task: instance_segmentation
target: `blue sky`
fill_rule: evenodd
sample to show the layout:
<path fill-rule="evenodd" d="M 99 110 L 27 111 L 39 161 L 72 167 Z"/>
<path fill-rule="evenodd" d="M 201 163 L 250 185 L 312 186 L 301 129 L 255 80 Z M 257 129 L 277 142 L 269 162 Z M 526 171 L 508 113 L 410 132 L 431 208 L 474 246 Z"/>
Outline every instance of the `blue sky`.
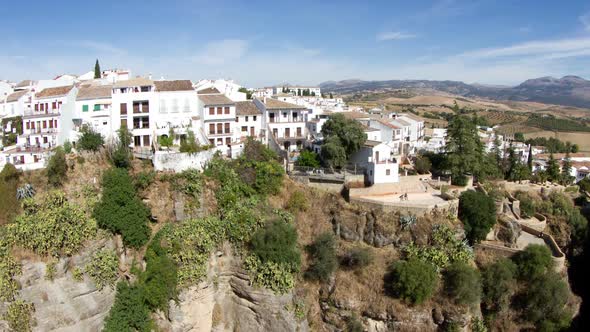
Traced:
<path fill-rule="evenodd" d="M 495 1 L 491 0 L 379 1 L 225 1 L 158 1 L 152 0 L 78 1 L 15 1 L 2 3 L 0 15 L 0 79 L 50 78 L 62 73 L 80 74 L 92 69 L 95 58 L 99 59 L 103 68 L 127 68 L 137 75 L 153 74 L 154 78 L 231 78 L 250 87 L 282 83 L 317 84 L 323 81 L 354 78 L 367 79 L 444 79 L 491 84 L 517 84 L 528 78 L 574 74 L 590 79 L 590 1 Z"/>

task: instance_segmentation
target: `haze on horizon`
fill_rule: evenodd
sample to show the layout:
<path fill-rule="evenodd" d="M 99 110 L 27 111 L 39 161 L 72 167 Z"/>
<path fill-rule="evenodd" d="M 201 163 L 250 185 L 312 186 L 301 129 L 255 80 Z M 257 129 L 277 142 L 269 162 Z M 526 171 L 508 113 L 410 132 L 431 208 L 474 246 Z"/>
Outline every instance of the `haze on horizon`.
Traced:
<path fill-rule="evenodd" d="M 4 49 L 0 58 L 0 79 L 18 80 L 50 78 L 63 73 L 80 74 L 92 70 L 95 59 L 99 59 L 103 68 L 130 68 L 135 76 L 151 73 L 156 78 L 231 78 L 248 86 L 259 86 L 287 82 L 301 84 L 318 84 L 324 81 L 356 78 L 367 80 L 406 79 L 458 80 L 470 83 L 513 85 L 534 77 L 574 75 L 590 78 L 590 3 L 584 1 L 548 2 L 540 6 L 537 1 L 474 1 L 444 0 L 408 2 L 398 1 L 371 1 L 370 5 L 357 1 L 246 2 L 236 1 L 118 1 L 82 2 L 69 0 L 58 3 L 41 1 L 3 3 L 4 13 L 0 25 L 5 33 L 0 37 Z"/>

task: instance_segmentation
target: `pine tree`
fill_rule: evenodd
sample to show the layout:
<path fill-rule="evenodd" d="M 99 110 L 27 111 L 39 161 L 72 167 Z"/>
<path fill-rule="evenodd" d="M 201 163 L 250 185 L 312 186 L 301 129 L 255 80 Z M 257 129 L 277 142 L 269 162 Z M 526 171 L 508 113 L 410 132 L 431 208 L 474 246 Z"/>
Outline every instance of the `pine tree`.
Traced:
<path fill-rule="evenodd" d="M 563 163 L 561 175 L 561 180 L 562 184 L 567 185 L 571 184 L 571 170 L 572 168 L 569 150 L 569 148 L 567 153 L 566 151 L 566 155 Z"/>
<path fill-rule="evenodd" d="M 447 132 L 448 137 L 445 149 L 447 154 L 447 159 L 448 167 L 451 172 L 453 179 L 464 182 L 466 173 L 477 175 L 481 169 L 481 165 L 484 155 L 484 149 L 483 144 L 479 138 L 476 126 L 468 117 L 458 115 L 453 118 L 448 127 Z"/>
<path fill-rule="evenodd" d="M 558 162 L 557 161 L 554 157 L 552 153 L 551 152 L 547 167 L 547 176 L 549 181 L 553 182 L 559 179 L 560 174 Z"/>
<path fill-rule="evenodd" d="M 516 156 L 515 151 L 511 142 L 509 146 L 508 153 L 508 168 L 506 174 L 505 173 L 506 178 L 514 178 L 513 174 L 515 171 L 519 162 L 518 158 Z"/>
<path fill-rule="evenodd" d="M 101 78 L 101 71 L 98 59 L 96 59 L 94 70 L 94 78 L 97 79 Z"/>

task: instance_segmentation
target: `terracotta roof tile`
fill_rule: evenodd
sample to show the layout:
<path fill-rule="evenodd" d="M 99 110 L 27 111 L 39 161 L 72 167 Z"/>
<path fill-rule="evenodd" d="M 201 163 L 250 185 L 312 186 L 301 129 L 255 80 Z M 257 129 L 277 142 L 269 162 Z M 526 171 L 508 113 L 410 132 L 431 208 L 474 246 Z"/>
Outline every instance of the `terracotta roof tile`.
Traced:
<path fill-rule="evenodd" d="M 192 83 L 190 80 L 172 80 L 168 81 L 156 81 L 154 82 L 157 91 L 190 91 L 194 90 Z"/>
<path fill-rule="evenodd" d="M 263 102 L 265 105 L 267 110 L 268 109 L 306 109 L 306 107 L 289 103 L 274 99 L 270 98 L 268 98 Z"/>
<path fill-rule="evenodd" d="M 204 104 L 205 105 L 232 105 L 235 103 L 234 102 L 224 95 L 218 94 L 220 95 L 199 95 L 198 97 Z"/>
<path fill-rule="evenodd" d="M 236 105 L 236 115 L 240 116 L 241 115 L 257 115 L 262 113 L 254 103 L 253 101 L 241 101 L 235 103 Z"/>
<path fill-rule="evenodd" d="M 113 87 L 116 88 L 132 87 L 141 86 L 151 86 L 155 83 L 151 80 L 146 78 L 140 77 L 136 77 L 138 78 L 134 78 L 127 80 L 119 81 L 114 84 Z"/>
<path fill-rule="evenodd" d="M 71 85 L 69 86 L 55 87 L 51 88 L 47 88 L 41 91 L 36 94 L 36 98 L 43 98 L 56 97 L 63 96 L 69 93 L 74 87 L 75 86 Z"/>
<path fill-rule="evenodd" d="M 28 90 L 21 90 L 23 91 L 18 91 L 14 92 L 7 96 L 6 102 L 14 102 L 16 101 L 29 92 Z"/>
<path fill-rule="evenodd" d="M 220 94 L 221 92 L 217 89 L 213 87 L 212 87 L 197 91 L 198 94 Z"/>
<path fill-rule="evenodd" d="M 112 85 L 104 85 L 102 86 L 83 86 L 79 89 L 76 100 L 100 99 L 112 98 Z"/>

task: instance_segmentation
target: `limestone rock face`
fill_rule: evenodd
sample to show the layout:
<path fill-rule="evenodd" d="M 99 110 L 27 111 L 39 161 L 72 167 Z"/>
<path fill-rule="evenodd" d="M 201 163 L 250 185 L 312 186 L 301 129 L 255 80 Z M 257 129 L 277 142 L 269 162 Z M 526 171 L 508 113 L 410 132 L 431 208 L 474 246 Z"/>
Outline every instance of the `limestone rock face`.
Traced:
<path fill-rule="evenodd" d="M 332 224 L 336 235 L 345 240 L 354 242 L 361 241 L 378 248 L 387 246 L 399 240 L 394 231 L 399 222 L 396 220 L 389 220 L 385 221 L 382 214 L 375 213 L 374 211 L 360 211 L 339 210 L 332 213 Z M 378 219 L 377 215 L 381 216 Z"/>
<path fill-rule="evenodd" d="M 175 332 L 206 331 L 309 331 L 306 319 L 298 319 L 295 314 L 292 294 L 277 295 L 268 290 L 256 288 L 250 284 L 249 276 L 241 270 L 231 254 L 218 254 L 210 259 L 209 273 L 208 280 L 195 287 L 190 288 L 181 292 L 178 304 L 171 302 L 168 322 L 157 322 L 161 326 Z"/>
<path fill-rule="evenodd" d="M 104 240 L 93 243 L 76 256 L 60 259 L 56 264 L 55 276 L 53 281 L 45 279 L 47 266 L 44 262 L 25 260 L 21 261 L 22 265 L 22 273 L 17 279 L 21 287 L 18 297 L 27 302 L 33 303 L 35 308 L 34 317 L 36 324 L 33 331 L 101 331 L 104 320 L 113 304 L 116 290 L 107 287 L 99 291 L 87 276 L 80 282 L 73 280 L 72 273 L 74 266 L 83 267 L 95 251 L 104 248 L 115 249 L 115 242 L 111 240 Z M 0 322 L 0 330 L 4 331 L 2 327 L 4 322 Z M 0 313 L 2 310 L 2 306 L 0 302 Z"/>
<path fill-rule="evenodd" d="M 510 247 L 517 247 L 517 240 L 520 236 L 522 231 L 521 227 L 517 221 L 510 218 L 500 217 L 499 222 L 497 228 L 497 233 L 496 237 L 501 241 L 505 243 Z"/>

